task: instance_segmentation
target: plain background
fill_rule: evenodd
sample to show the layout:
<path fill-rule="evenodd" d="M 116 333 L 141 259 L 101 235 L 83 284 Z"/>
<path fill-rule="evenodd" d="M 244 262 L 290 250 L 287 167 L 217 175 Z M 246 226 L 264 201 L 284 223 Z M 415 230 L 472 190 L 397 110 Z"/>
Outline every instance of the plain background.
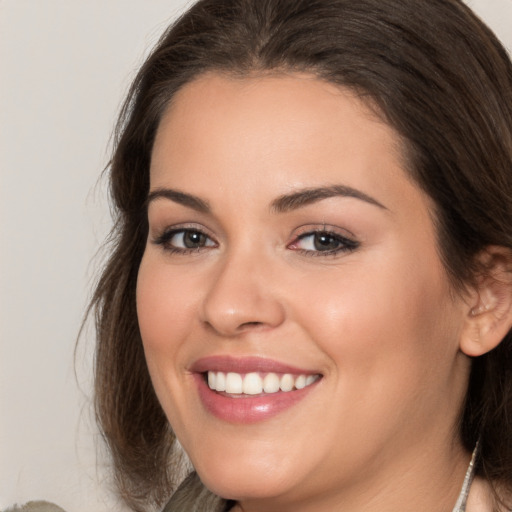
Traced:
<path fill-rule="evenodd" d="M 0 511 L 10 505 L 36 499 L 54 501 L 69 512 L 101 512 L 123 510 L 110 492 L 107 461 L 101 449 L 90 408 L 93 332 L 88 328 L 78 347 L 75 375 L 74 348 L 82 317 L 100 259 L 95 255 L 111 224 L 104 183 L 99 177 L 107 162 L 110 136 L 119 105 L 135 72 L 168 23 L 190 3 L 183 0 L 0 0 L 0 467 Z M 467 0 L 470 5 L 485 19 L 508 48 L 512 50 L 512 0 Z"/>

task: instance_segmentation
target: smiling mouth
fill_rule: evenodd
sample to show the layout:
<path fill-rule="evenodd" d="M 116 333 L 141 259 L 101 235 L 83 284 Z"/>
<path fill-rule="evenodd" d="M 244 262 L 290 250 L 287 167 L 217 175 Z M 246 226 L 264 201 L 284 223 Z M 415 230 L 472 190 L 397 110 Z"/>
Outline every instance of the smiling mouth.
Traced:
<path fill-rule="evenodd" d="M 227 355 L 219 355 L 202 358 L 194 362 L 189 369 L 195 381 L 198 396 L 205 410 L 220 420 L 234 424 L 252 424 L 271 419 L 289 409 L 294 408 L 316 389 L 325 376 L 318 371 L 300 368 L 272 359 L 251 356 L 243 357 L 235 357 Z"/>
<path fill-rule="evenodd" d="M 241 398 L 251 396 L 263 396 L 270 394 L 281 392 L 287 393 L 289 392 L 303 389 L 311 385 L 321 378 L 320 374 L 308 375 L 304 374 L 294 375 L 290 373 L 263 372 L 250 372 L 245 374 L 233 372 L 212 371 L 208 371 L 203 374 L 209 388 L 213 391 L 235 398 Z"/>

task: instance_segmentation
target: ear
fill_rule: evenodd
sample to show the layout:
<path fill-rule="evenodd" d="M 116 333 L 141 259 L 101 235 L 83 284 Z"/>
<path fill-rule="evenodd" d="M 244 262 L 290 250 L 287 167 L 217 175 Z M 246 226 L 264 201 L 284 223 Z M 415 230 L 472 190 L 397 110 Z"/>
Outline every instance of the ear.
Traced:
<path fill-rule="evenodd" d="M 460 341 L 460 348 L 467 356 L 480 356 L 494 349 L 503 339 L 512 327 L 512 251 L 508 248 L 497 246 L 488 246 L 477 258 L 482 271 L 476 278 L 476 282 L 469 290 L 466 302 L 467 306 L 466 319 Z"/>

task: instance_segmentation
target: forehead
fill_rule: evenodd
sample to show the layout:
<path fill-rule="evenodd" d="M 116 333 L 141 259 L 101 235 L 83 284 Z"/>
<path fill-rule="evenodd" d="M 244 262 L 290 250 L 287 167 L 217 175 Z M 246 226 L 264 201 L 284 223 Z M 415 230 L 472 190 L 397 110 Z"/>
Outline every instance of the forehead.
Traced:
<path fill-rule="evenodd" d="M 276 194 L 289 192 L 290 188 L 323 185 L 340 182 L 361 189 L 386 191 L 393 184 L 390 175 L 409 181 L 404 169 L 401 139 L 375 112 L 353 92 L 306 74 L 283 74 L 239 78 L 209 72 L 183 87 L 175 96 L 164 114 L 157 133 L 151 163 L 151 188 L 170 186 L 186 189 L 199 195 L 212 192 L 211 186 L 200 186 L 215 175 L 214 187 L 226 194 L 232 189 L 253 192 L 264 182 L 274 186 Z"/>
<path fill-rule="evenodd" d="M 198 134 L 210 117 L 218 116 L 217 121 L 240 119 L 253 123 L 263 120 L 269 130 L 273 126 L 269 123 L 270 119 L 301 122 L 306 115 L 309 127 L 316 126 L 315 120 L 328 112 L 333 120 L 339 119 L 340 114 L 344 117 L 349 114 L 353 123 L 357 116 L 366 121 L 370 120 L 391 133 L 392 129 L 383 122 L 378 107 L 368 98 L 362 99 L 351 89 L 333 84 L 308 73 L 278 73 L 241 76 L 224 73 L 207 72 L 185 85 L 175 93 L 164 113 L 158 132 L 162 132 L 162 126 L 168 125 L 174 119 L 179 119 L 181 129 L 192 125 Z M 399 135 L 392 134 L 397 140 Z M 181 124 L 185 121 L 189 122 L 185 125 Z"/>

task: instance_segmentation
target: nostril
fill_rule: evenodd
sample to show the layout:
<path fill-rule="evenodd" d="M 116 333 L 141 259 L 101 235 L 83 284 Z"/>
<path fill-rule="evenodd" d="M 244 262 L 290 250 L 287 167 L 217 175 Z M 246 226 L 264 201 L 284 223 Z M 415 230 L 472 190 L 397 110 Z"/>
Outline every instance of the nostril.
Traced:
<path fill-rule="evenodd" d="M 247 331 L 264 329 L 265 327 L 269 327 L 263 322 L 259 322 L 255 321 L 253 322 L 245 322 L 240 324 L 236 330 L 239 333 Z"/>

